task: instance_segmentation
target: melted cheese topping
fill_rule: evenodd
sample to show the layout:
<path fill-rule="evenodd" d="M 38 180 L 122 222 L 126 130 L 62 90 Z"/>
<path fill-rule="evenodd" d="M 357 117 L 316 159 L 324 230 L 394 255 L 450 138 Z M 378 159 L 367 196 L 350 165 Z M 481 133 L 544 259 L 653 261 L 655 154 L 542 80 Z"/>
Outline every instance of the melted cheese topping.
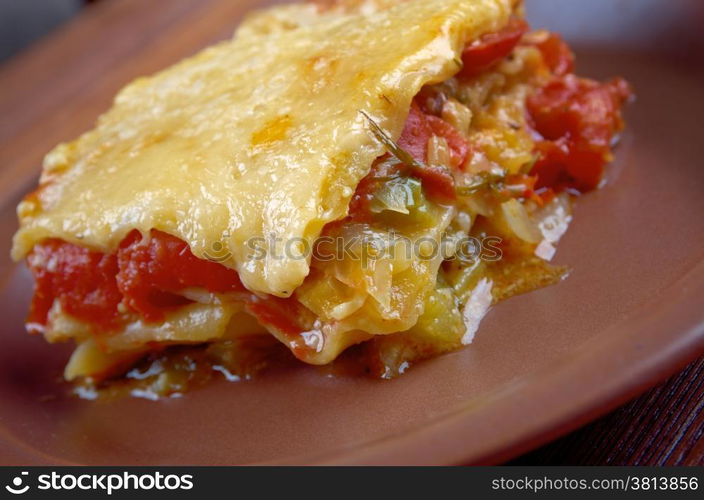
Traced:
<path fill-rule="evenodd" d="M 46 157 L 39 191 L 18 207 L 21 226 L 14 239 L 13 257 L 21 260 L 39 240 L 51 237 L 110 253 L 133 228 L 146 233 L 153 228 L 181 237 L 199 258 L 213 258 L 238 271 L 245 286 L 254 291 L 288 297 L 309 273 L 309 261 L 286 253 L 286 243 L 300 239 L 313 243 L 326 223 L 344 217 L 354 188 L 384 149 L 370 135 L 360 110 L 366 111 L 396 138 L 400 135 L 413 97 L 423 85 L 446 80 L 459 69 L 457 62 L 465 42 L 504 26 L 511 11 L 512 0 L 429 0 L 348 2 L 330 10 L 311 10 L 310 6 L 288 7 L 299 12 L 298 21 L 269 29 L 255 16 L 234 39 L 215 46 L 152 77 L 138 79 L 119 93 L 111 110 L 101 117 L 96 128 L 72 143 L 60 145 Z M 267 252 L 251 251 L 254 238 Z"/>

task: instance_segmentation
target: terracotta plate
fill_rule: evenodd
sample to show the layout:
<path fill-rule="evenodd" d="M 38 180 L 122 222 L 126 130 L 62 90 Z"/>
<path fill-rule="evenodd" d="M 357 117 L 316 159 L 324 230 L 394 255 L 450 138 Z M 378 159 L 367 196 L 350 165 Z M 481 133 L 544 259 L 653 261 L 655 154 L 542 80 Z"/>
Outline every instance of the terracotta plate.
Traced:
<path fill-rule="evenodd" d="M 304 367 L 283 373 L 271 373 L 254 382 L 234 384 L 218 382 L 180 398 L 158 402 L 134 399 L 111 402 L 88 402 L 65 397 L 59 374 L 69 351 L 25 334 L 22 324 L 32 285 L 25 267 L 12 265 L 6 256 L 13 231 L 16 194 L 31 187 L 40 155 L 53 144 L 45 142 L 87 127 L 115 89 L 134 74 L 157 69 L 232 29 L 244 9 L 258 2 L 209 1 L 202 3 L 178 0 L 162 18 L 150 11 L 130 24 L 131 36 L 152 36 L 125 59 L 132 38 L 120 38 L 122 45 L 76 44 L 76 59 L 66 59 L 73 74 L 59 72 L 55 84 L 30 83 L 8 90 L 18 95 L 13 114 L 3 116 L 5 157 L 1 189 L 0 227 L 2 246 L 0 314 L 3 340 L 0 350 L 0 463 L 176 464 L 299 463 L 484 463 L 501 461 L 555 437 L 614 407 L 677 369 L 704 351 L 704 143 L 701 120 L 704 115 L 704 82 L 698 30 L 704 20 L 698 1 L 665 2 L 648 0 L 577 2 L 527 0 L 534 25 L 564 31 L 579 50 L 579 73 L 599 77 L 622 74 L 634 84 L 639 100 L 627 111 L 628 126 L 605 188 L 578 201 L 575 223 L 561 245 L 556 259 L 574 270 L 563 284 L 510 300 L 492 309 L 471 348 L 421 364 L 394 382 L 325 378 Z M 108 41 L 118 39 L 102 13 L 90 22 L 101 22 Z M 156 29 L 178 32 L 178 39 L 154 41 Z M 72 28 L 53 39 L 64 48 L 68 37 L 83 37 Z M 24 69 L 40 75 L 57 69 L 37 63 Z M 72 97 L 62 98 L 63 88 L 76 84 Z M 114 12 L 125 26 L 124 7 L 114 7 Z"/>

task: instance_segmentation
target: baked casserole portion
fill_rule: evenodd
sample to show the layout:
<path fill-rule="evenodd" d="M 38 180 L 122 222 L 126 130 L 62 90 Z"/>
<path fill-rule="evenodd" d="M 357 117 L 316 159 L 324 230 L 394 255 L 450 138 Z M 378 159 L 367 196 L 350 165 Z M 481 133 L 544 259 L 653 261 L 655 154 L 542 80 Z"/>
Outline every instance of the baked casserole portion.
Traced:
<path fill-rule="evenodd" d="M 47 154 L 39 187 L 19 204 L 20 228 L 14 239 L 13 258 L 26 260 L 37 281 L 27 328 L 53 342 L 75 341 L 77 347 L 65 370 L 66 379 L 91 387 L 124 386 L 157 395 L 176 394 L 218 372 L 234 380 L 248 377 L 278 361 L 291 359 L 390 379 L 414 363 L 470 344 L 487 309 L 497 301 L 560 281 L 567 271 L 549 263 L 570 222 L 572 198 L 600 186 L 604 166 L 612 160 L 611 146 L 623 126 L 620 109 L 631 91 L 621 78 L 602 83 L 575 76 L 573 53 L 557 34 L 528 30 L 520 1 L 504 0 L 340 0 L 284 5 L 250 15 L 233 37 L 153 76 L 138 79 L 123 89 L 93 130 Z"/>

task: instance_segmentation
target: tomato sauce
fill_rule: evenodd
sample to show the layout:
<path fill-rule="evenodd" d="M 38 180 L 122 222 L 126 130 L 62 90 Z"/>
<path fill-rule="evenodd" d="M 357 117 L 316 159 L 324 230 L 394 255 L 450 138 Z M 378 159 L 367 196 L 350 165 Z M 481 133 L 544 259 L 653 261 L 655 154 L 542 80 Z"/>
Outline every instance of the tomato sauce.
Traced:
<path fill-rule="evenodd" d="M 116 281 L 118 267 L 116 255 L 107 255 L 55 239 L 49 239 L 35 246 L 28 258 L 28 264 L 35 277 L 35 290 L 28 320 L 29 324 L 44 325 L 55 298 L 58 298 L 63 310 L 70 315 L 107 329 L 114 327 L 118 313 L 118 304 L 123 300 Z"/>
<path fill-rule="evenodd" d="M 222 293 L 244 291 L 237 272 L 222 265 L 211 261 L 200 259 L 194 256 L 187 244 L 178 238 L 153 229 L 148 238 L 143 238 L 139 231 L 133 231 L 122 243 L 117 253 L 119 272 L 117 276 L 117 284 L 125 299 L 126 305 L 149 321 L 158 321 L 163 320 L 165 310 L 187 303 L 185 299 L 176 293 L 186 288 L 193 287 L 201 288 L 213 293 Z"/>
<path fill-rule="evenodd" d="M 99 326 L 105 331 L 118 327 L 118 305 L 122 303 L 149 321 L 163 321 L 165 312 L 189 302 L 177 292 L 190 287 L 199 287 L 214 293 L 221 293 L 244 290 L 236 272 L 219 264 L 195 257 L 185 242 L 160 231 L 152 230 L 147 239 L 135 230 L 126 237 L 115 254 L 108 255 L 55 239 L 46 240 L 34 248 L 27 261 L 37 281 L 29 319 L 29 323 L 46 324 L 48 313 L 55 299 L 59 300 L 63 310 L 76 318 Z"/>

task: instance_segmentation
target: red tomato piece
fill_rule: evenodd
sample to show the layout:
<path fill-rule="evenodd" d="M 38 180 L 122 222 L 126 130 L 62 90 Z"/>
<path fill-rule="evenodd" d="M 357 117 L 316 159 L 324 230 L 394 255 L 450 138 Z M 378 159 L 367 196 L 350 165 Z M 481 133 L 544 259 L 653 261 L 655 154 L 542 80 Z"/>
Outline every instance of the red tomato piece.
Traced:
<path fill-rule="evenodd" d="M 46 324 L 48 313 L 57 297 L 65 312 L 81 320 L 100 325 L 105 329 L 113 328 L 117 315 L 117 307 L 122 298 L 115 279 L 118 268 L 115 255 L 107 255 L 55 239 L 49 239 L 34 247 L 28 258 L 28 264 L 35 277 L 35 290 L 27 323 Z"/>
<path fill-rule="evenodd" d="M 446 167 L 434 165 L 423 165 L 412 170 L 412 175 L 422 181 L 423 188 L 428 197 L 439 203 L 449 203 L 456 199 L 455 182 L 453 175 Z"/>
<path fill-rule="evenodd" d="M 527 100 L 527 106 L 534 128 L 546 140 L 538 143 L 537 147 L 540 157 L 532 171 L 538 175 L 538 187 L 551 187 L 559 189 L 572 188 L 583 192 L 596 188 L 600 182 L 604 166 L 610 158 L 612 141 L 615 134 L 624 128 L 620 107 L 631 94 L 630 86 L 620 78 L 603 84 L 592 80 L 582 79 L 570 74 L 552 80 Z"/>
<path fill-rule="evenodd" d="M 429 139 L 434 135 L 445 138 L 451 150 L 451 157 L 453 165 L 458 166 L 462 165 L 470 152 L 469 144 L 454 127 L 440 118 L 424 113 L 418 103 L 414 101 L 399 142 L 399 146 L 411 154 L 421 165 L 413 167 L 410 173 L 422 181 L 424 189 L 429 197 L 441 202 L 447 202 L 456 199 L 454 176 L 445 166 L 426 165 L 428 144 Z"/>
<path fill-rule="evenodd" d="M 28 258 L 28 264 L 35 277 L 36 285 L 28 323 L 46 324 L 49 310 L 57 298 L 65 312 L 76 318 L 98 326 L 101 332 L 117 328 L 118 305 L 122 302 L 149 321 L 163 320 L 165 310 L 190 302 L 176 293 L 185 288 L 198 287 L 216 293 L 245 291 L 236 272 L 217 263 L 196 258 L 185 243 L 177 238 L 159 231 L 152 231 L 149 238 L 143 239 L 139 232 L 133 231 L 122 243 L 117 253 L 108 255 L 52 238 L 36 245 Z"/>
<path fill-rule="evenodd" d="M 414 99 L 402 133 L 398 141 L 398 145 L 412 156 L 418 162 L 425 163 L 427 155 L 427 145 L 434 132 L 428 120 L 428 115 L 424 113 L 418 104 Z"/>
<path fill-rule="evenodd" d="M 462 55 L 463 67 L 457 75 L 461 77 L 468 78 L 476 76 L 486 71 L 511 53 L 523 36 L 528 30 L 528 25 L 524 20 L 516 18 L 512 18 L 507 25 L 500 31 L 483 35 L 480 39 L 468 45 L 464 50 Z"/>
<path fill-rule="evenodd" d="M 452 125 L 441 118 L 424 112 L 418 102 L 414 100 L 402 134 L 398 141 L 399 146 L 410 154 L 417 161 L 424 164 L 427 160 L 428 142 L 433 135 L 444 138 L 447 142 L 450 149 L 452 166 L 459 167 L 464 164 L 470 152 L 470 146 L 467 140 Z"/>
<path fill-rule="evenodd" d="M 153 229 L 148 238 L 143 238 L 139 232 L 134 231 L 123 241 L 117 254 L 119 269 L 117 276 L 118 287 L 123 294 L 127 305 L 132 309 L 142 314 L 144 318 L 150 321 L 163 320 L 165 310 L 188 302 L 176 292 L 191 287 L 203 288 L 214 293 L 223 293 L 244 290 L 236 271 L 211 261 L 200 259 L 193 255 L 186 243 L 175 237 Z"/>
<path fill-rule="evenodd" d="M 558 34 L 553 33 L 549 33 L 546 38 L 532 44 L 541 52 L 541 53 L 546 64 L 553 74 L 557 76 L 561 76 L 574 72 L 575 58 L 571 49 Z"/>

